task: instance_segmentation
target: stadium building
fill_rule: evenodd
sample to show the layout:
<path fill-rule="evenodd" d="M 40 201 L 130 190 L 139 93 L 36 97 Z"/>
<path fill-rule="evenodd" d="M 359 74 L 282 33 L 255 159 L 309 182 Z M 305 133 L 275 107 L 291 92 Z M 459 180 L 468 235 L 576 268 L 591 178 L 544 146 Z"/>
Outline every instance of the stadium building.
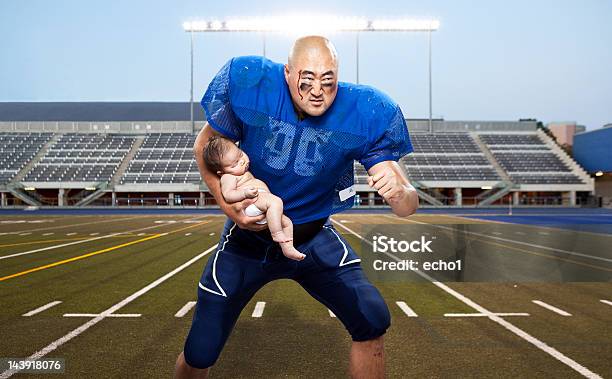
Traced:
<path fill-rule="evenodd" d="M 94 103 L 0 103 L 0 187 L 2 207 L 23 206 L 167 206 L 198 207 L 216 206 L 214 200 L 200 177 L 192 150 L 196 135 L 205 123 L 201 108 L 195 105 L 195 124 L 191 124 L 189 103 Z M 594 180 L 534 120 L 506 121 L 449 121 L 435 119 L 431 131 L 428 120 L 410 118 L 407 122 L 415 151 L 401 161 L 418 192 L 423 206 L 527 206 L 532 205 L 582 206 L 594 191 Z M 385 206 L 374 189 L 368 186 L 365 168 L 355 163 L 356 205 L 363 207 Z M 576 149 L 581 140 L 577 134 Z"/>
<path fill-rule="evenodd" d="M 574 136 L 574 140 L 573 153 L 576 160 L 584 167 L 586 171 L 595 176 L 595 192 L 598 199 L 599 206 L 608 207 L 612 207 L 612 124 L 607 124 L 603 128 L 587 132 L 579 133 Z"/>

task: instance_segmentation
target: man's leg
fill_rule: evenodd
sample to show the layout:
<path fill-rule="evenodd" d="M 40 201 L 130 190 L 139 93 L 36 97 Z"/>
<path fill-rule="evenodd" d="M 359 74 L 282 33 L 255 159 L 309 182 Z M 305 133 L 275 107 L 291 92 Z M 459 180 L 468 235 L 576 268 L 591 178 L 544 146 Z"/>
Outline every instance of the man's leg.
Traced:
<path fill-rule="evenodd" d="M 375 378 L 373 379 L 383 378 L 385 374 L 384 347 L 383 336 L 381 336 L 372 340 L 360 342 L 353 341 L 350 352 L 349 371 L 351 378 L 357 379 L 366 378 Z"/>
<path fill-rule="evenodd" d="M 207 263 L 198 285 L 198 299 L 195 307 L 192 324 L 183 350 L 177 359 L 175 369 L 175 378 L 206 378 L 209 368 L 214 365 L 222 350 L 242 310 L 253 296 L 268 280 L 268 274 L 263 271 L 259 260 L 244 257 L 245 245 L 247 250 L 255 250 L 262 247 L 245 237 L 245 232 L 240 230 L 232 223 L 228 223 L 221 237 L 219 247 L 215 255 L 210 257 Z"/>
<path fill-rule="evenodd" d="M 344 325 L 351 335 L 353 342 L 351 349 L 349 371 L 351 376 L 355 378 L 383 378 L 385 373 L 383 336 L 390 324 L 390 316 L 388 308 L 379 292 L 366 278 L 359 264 L 358 257 L 347 242 L 332 228 L 326 227 L 316 236 L 309 253 L 319 269 L 308 271 L 296 276 L 295 280 L 312 296 L 332 311 Z"/>
<path fill-rule="evenodd" d="M 198 369 L 190 366 L 186 363 L 183 352 L 181 352 L 177 359 L 175 367 L 175 379 L 206 379 L 208 376 L 209 368 L 202 369 Z"/>

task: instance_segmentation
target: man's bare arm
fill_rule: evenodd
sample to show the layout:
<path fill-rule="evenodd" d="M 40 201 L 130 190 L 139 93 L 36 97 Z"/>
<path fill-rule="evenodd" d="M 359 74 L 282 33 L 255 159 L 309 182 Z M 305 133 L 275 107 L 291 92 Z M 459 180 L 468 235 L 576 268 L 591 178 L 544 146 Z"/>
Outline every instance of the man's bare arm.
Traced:
<path fill-rule="evenodd" d="M 265 229 L 268 226 L 255 223 L 264 219 L 265 215 L 256 216 L 254 217 L 246 216 L 242 210 L 255 201 L 248 199 L 243 201 L 231 204 L 225 201 L 221 192 L 220 179 L 216 173 L 209 171 L 205 164 L 203 157 L 203 151 L 209 139 L 214 135 L 219 135 L 207 122 L 196 138 L 193 149 L 195 157 L 201 176 L 208 187 L 210 192 L 218 203 L 222 211 L 241 228 L 256 231 Z"/>
<path fill-rule="evenodd" d="M 391 207 L 394 214 L 401 217 L 406 217 L 414 213 L 418 207 L 419 203 L 417 192 L 409 182 L 403 170 L 397 162 L 393 161 L 384 161 L 376 164 L 368 170 L 368 184 L 378 190 L 379 193 Z"/>

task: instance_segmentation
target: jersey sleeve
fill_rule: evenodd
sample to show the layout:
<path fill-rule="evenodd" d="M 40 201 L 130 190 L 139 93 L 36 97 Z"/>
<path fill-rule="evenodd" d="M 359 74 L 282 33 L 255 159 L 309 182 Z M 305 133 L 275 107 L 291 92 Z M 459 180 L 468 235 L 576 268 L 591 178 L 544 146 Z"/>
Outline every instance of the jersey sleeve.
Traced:
<path fill-rule="evenodd" d="M 201 101 L 202 106 L 206 115 L 207 121 L 213 129 L 227 137 L 236 141 L 241 139 L 242 135 L 242 123 L 236 116 L 232 108 L 230 100 L 230 83 L 231 79 L 230 75 L 233 58 L 225 64 L 210 83 Z"/>
<path fill-rule="evenodd" d="M 389 119 L 377 121 L 378 125 L 373 125 L 373 129 L 383 131 L 375 134 L 370 142 L 366 151 L 358 161 L 368 170 L 377 163 L 385 161 L 396 161 L 413 151 L 413 147 L 409 135 L 407 126 L 403 115 L 399 106 L 395 105 L 395 110 Z"/>

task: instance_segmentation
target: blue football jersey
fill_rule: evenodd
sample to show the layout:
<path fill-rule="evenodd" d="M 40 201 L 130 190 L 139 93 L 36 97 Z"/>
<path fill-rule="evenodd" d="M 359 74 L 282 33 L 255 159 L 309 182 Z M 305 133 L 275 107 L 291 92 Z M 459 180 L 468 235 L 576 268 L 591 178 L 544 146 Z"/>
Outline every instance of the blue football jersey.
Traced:
<path fill-rule="evenodd" d="M 413 150 L 404 117 L 398 105 L 382 92 L 368 86 L 339 82 L 337 95 L 334 102 L 323 115 L 299 120 L 294 108 L 289 90 L 284 77 L 284 66 L 259 56 L 235 57 L 225 64 L 210 84 L 201 102 L 211 127 L 227 137 L 239 142 L 240 146 L 250 157 L 250 170 L 255 177 L 265 182 L 273 193 L 283 199 L 285 213 L 294 223 L 299 224 L 322 218 L 352 206 L 355 200 L 351 197 L 346 199 L 340 197 L 340 192 L 354 185 L 353 165 L 356 159 L 368 170 L 377 163 L 390 160 L 396 161 Z"/>

